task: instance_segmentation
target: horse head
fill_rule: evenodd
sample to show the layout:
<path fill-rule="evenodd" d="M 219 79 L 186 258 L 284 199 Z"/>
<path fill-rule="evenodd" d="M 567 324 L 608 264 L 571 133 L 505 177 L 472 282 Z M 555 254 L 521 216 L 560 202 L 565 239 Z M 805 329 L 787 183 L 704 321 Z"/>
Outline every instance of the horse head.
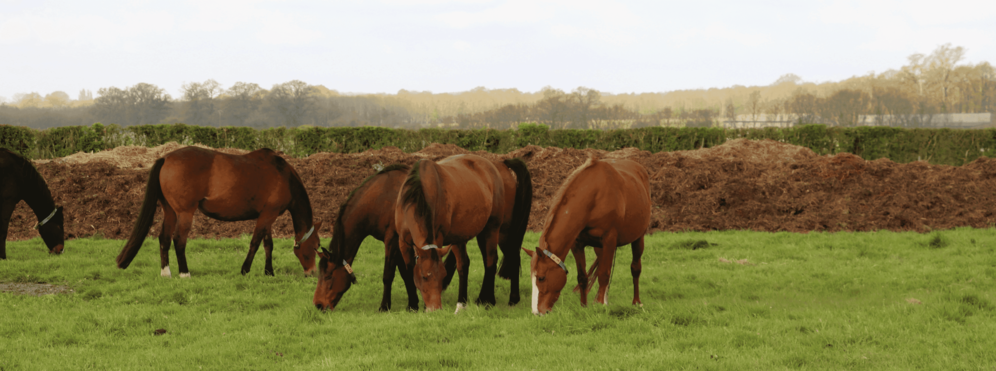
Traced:
<path fill-rule="evenodd" d="M 531 258 L 530 266 L 532 287 L 532 298 L 531 302 L 533 315 L 539 315 L 548 313 L 559 298 L 562 289 L 565 286 L 568 272 L 562 260 L 556 255 L 547 250 L 537 246 L 536 251 L 534 251 L 522 248 Z"/>
<path fill-rule="evenodd" d="M 304 269 L 305 276 L 314 274 L 315 268 L 315 257 L 320 245 L 320 239 L 317 232 L 321 227 L 323 221 L 319 221 L 314 223 L 310 229 L 305 231 L 299 236 L 295 237 L 296 241 L 294 245 L 294 253 L 298 258 Z"/>
<path fill-rule="evenodd" d="M 414 248 L 416 259 L 412 273 L 414 282 L 421 294 L 424 302 L 426 312 L 434 311 L 441 308 L 441 298 L 443 290 L 443 282 L 447 275 L 446 269 L 441 258 L 447 255 L 453 246 L 440 247 L 433 244 L 428 244 Z"/>
<path fill-rule="evenodd" d="M 62 254 L 64 247 L 64 215 L 62 206 L 58 206 L 45 218 L 41 219 L 35 227 L 39 233 L 49 250 L 49 254 Z"/>
<path fill-rule="evenodd" d="M 318 282 L 313 301 L 317 309 L 324 311 L 327 310 L 333 310 L 345 293 L 356 281 L 356 277 L 350 264 L 339 254 L 334 254 L 323 248 L 318 254 L 319 258 L 318 267 Z"/>

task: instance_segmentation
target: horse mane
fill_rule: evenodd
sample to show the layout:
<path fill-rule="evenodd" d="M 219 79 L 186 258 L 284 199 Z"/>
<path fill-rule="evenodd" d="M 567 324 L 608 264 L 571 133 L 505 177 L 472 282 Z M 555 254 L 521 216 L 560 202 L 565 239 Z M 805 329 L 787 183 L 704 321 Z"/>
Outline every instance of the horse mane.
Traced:
<path fill-rule="evenodd" d="M 402 186 L 402 196 L 401 200 L 402 206 L 415 204 L 415 217 L 422 217 L 426 230 L 431 234 L 433 230 L 432 219 L 433 210 L 426 197 L 420 174 L 420 170 L 422 162 L 427 160 L 422 159 L 416 162 L 409 172 L 408 176 Z"/>
<path fill-rule="evenodd" d="M 407 165 L 398 163 L 387 166 L 366 178 L 355 188 L 349 193 L 345 201 L 340 205 L 334 225 L 332 242 L 334 245 L 330 246 L 332 249 L 331 253 L 335 256 L 341 256 L 342 252 L 342 244 L 345 243 L 345 229 L 343 220 L 346 208 L 349 205 L 357 191 L 366 186 L 368 182 L 379 175 L 394 171 L 403 171 L 408 172 L 411 168 Z"/>
<path fill-rule="evenodd" d="M 562 203 L 566 191 L 572 184 L 578 175 L 585 170 L 593 166 L 599 159 L 597 154 L 593 153 L 589 153 L 588 159 L 579 167 L 572 172 L 565 180 L 555 194 L 549 210 L 544 220 L 544 225 L 550 226 L 554 218 L 557 214 L 557 211 Z"/>

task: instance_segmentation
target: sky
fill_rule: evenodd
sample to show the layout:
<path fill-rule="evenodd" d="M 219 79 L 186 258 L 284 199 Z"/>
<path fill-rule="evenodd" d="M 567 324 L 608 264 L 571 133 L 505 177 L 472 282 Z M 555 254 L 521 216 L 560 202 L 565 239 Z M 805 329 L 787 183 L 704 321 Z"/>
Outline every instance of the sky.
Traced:
<path fill-rule="evenodd" d="M 521 0 L 213 1 L 76 1 L 0 0 L 0 99 L 11 100 L 17 93 L 66 91 L 74 100 L 81 89 L 124 88 L 143 82 L 154 84 L 179 98 L 182 84 L 215 79 L 226 89 L 236 82 L 254 82 L 265 88 L 294 79 L 346 93 L 395 93 L 399 91 L 461 92 L 480 87 L 534 92 L 548 86 L 568 91 L 582 86 L 613 94 L 766 85 L 791 72 L 810 82 L 838 81 L 854 76 L 900 68 L 912 53 L 928 54 L 944 43 L 967 48 L 963 63 L 996 62 L 996 1 L 874 1 L 651 1 Z"/>

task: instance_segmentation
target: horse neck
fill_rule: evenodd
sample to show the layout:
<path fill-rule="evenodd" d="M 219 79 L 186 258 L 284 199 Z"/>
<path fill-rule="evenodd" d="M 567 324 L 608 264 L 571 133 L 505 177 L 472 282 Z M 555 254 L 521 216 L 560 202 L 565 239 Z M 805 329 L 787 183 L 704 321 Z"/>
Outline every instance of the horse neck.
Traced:
<path fill-rule="evenodd" d="M 542 241 L 546 243 L 546 248 L 563 259 L 573 246 L 574 242 L 585 226 L 587 221 L 586 218 L 579 218 L 568 215 L 563 215 L 561 209 L 566 206 L 562 202 L 552 210 L 550 220 L 548 220 L 542 234 Z M 573 207 L 576 211 L 583 208 L 578 207 Z"/>
<path fill-rule="evenodd" d="M 22 198 L 40 220 L 48 216 L 55 208 L 55 204 L 49 189 L 45 181 L 33 166 L 29 163 L 24 164 L 23 176 L 20 177 L 21 183 L 19 189 L 20 189 Z"/>
<path fill-rule="evenodd" d="M 288 179 L 290 184 L 291 202 L 287 210 L 290 212 L 295 233 L 307 233 L 308 229 L 313 226 L 313 215 L 310 200 L 302 184 L 296 174 L 292 173 Z"/>

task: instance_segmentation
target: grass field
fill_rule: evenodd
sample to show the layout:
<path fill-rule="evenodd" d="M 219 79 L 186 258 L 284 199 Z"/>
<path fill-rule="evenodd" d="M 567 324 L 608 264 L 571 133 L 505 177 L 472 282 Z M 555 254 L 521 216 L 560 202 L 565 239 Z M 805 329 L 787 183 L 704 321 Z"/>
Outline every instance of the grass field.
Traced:
<path fill-rule="evenodd" d="M 473 305 L 454 316 L 455 285 L 444 294 L 444 310 L 426 314 L 404 312 L 406 300 L 400 279 L 395 282 L 392 313 L 376 312 L 380 301 L 383 245 L 368 238 L 354 264 L 359 279 L 334 312 L 319 313 L 311 302 L 317 278 L 304 276 L 285 239 L 276 241 L 275 260 L 276 277 L 264 277 L 262 252 L 247 277 L 238 273 L 249 239 L 195 240 L 187 247 L 192 279 L 160 278 L 156 241 L 149 239 L 129 270 L 116 269 L 113 262 L 124 242 L 97 238 L 70 240 L 63 256 L 49 256 L 40 239 L 8 243 L 8 260 L 0 262 L 0 282 L 45 282 L 66 284 L 76 292 L 38 297 L 0 292 L 0 370 L 43 369 L 717 369 L 993 369 L 996 364 L 996 288 L 996 229 L 960 229 L 929 234 L 881 232 L 792 234 L 751 232 L 659 233 L 648 237 L 641 288 L 644 307 L 631 307 L 630 250 L 620 248 L 608 306 L 581 307 L 570 283 L 551 314 L 539 318 L 529 314 L 529 279 L 522 279 L 523 304 L 507 307 L 508 281 L 498 280 L 498 307 L 487 309 Z M 471 299 L 479 292 L 482 270 L 477 246 L 471 246 Z M 535 246 L 538 234 L 529 233 L 526 246 Z M 574 282 L 574 262 L 567 263 L 572 272 L 568 282 Z M 156 329 L 168 330 L 161 336 L 152 335 Z"/>

